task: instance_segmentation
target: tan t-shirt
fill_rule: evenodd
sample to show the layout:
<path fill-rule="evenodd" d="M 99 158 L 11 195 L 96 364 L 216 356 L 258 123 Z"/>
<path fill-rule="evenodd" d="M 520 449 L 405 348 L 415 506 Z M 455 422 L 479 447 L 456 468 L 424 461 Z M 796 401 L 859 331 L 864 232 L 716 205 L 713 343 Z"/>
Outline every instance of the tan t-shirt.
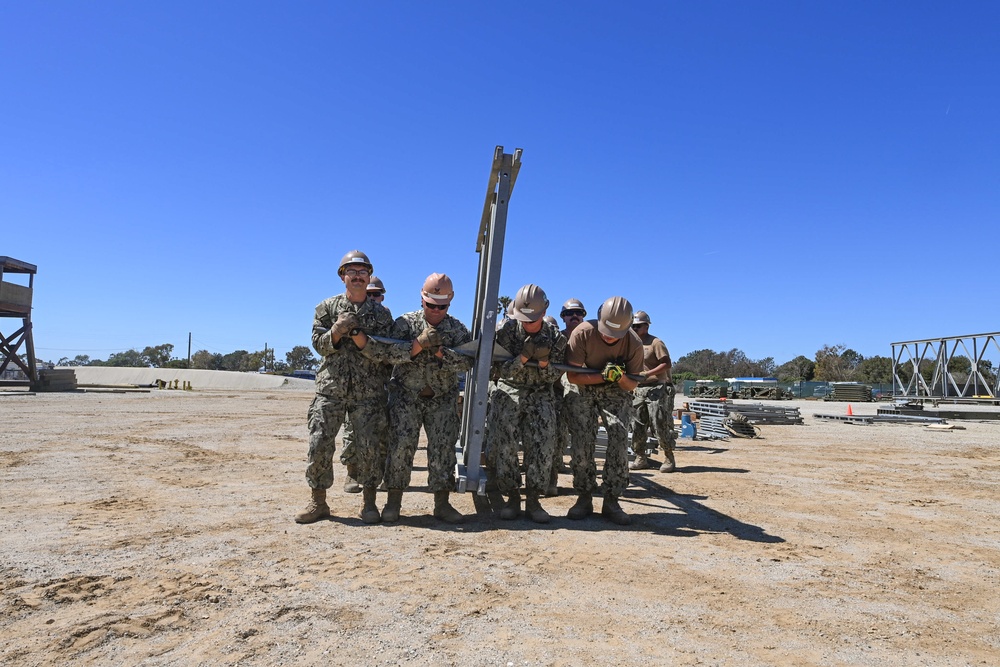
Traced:
<path fill-rule="evenodd" d="M 627 334 L 610 345 L 603 340 L 597 328 L 597 320 L 588 320 L 578 325 L 571 335 L 567 347 L 566 360 L 567 364 L 595 369 L 603 369 L 608 362 L 614 361 L 622 364 L 628 374 L 640 374 L 643 369 L 643 348 L 642 341 L 636 333 L 630 330 Z"/>
<path fill-rule="evenodd" d="M 663 363 L 667 363 L 668 369 L 672 365 L 669 352 L 662 340 L 648 333 L 640 338 L 643 345 L 643 370 L 648 371 Z M 667 381 L 668 371 L 666 368 L 663 372 L 655 376 L 651 376 L 641 384 L 658 384 Z"/>

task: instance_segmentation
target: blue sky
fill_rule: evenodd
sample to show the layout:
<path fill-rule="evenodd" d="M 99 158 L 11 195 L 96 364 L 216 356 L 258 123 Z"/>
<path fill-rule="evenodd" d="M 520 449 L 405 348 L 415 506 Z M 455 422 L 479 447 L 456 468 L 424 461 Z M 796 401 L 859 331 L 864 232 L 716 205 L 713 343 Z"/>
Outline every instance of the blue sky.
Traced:
<path fill-rule="evenodd" d="M 456 282 L 455 316 L 470 322 L 477 266 L 475 242 L 494 145 L 524 149 L 523 164 L 510 205 L 501 294 L 533 281 L 547 290 L 554 311 L 569 297 L 581 298 L 592 313 L 605 298 L 622 294 L 647 312 L 675 358 L 697 349 L 740 349 L 752 358 L 774 357 L 778 363 L 842 343 L 866 356 L 891 354 L 891 342 L 998 331 L 995 267 L 1000 237 L 1000 4 L 985 2 L 533 2 L 495 3 L 197 2 L 146 3 L 0 3 L 0 253 L 38 265 L 33 316 L 37 357 L 47 360 L 171 343 L 183 358 L 191 331 L 194 348 L 224 353 L 308 344 L 313 308 L 343 287 L 335 274 L 340 256 L 357 247 L 368 253 L 388 289 L 386 303 L 396 315 L 418 307 L 418 289 L 428 272 L 447 272 Z"/>

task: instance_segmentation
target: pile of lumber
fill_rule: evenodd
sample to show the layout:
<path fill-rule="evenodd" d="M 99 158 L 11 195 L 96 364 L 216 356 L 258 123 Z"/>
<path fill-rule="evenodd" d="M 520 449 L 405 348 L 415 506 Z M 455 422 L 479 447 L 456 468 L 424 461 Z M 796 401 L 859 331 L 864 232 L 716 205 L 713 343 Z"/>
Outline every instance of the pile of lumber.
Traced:
<path fill-rule="evenodd" d="M 74 391 L 78 389 L 75 371 L 72 369 L 60 368 L 62 369 L 42 369 L 38 371 L 39 380 L 37 386 L 33 387 L 36 391 L 49 392 Z"/>

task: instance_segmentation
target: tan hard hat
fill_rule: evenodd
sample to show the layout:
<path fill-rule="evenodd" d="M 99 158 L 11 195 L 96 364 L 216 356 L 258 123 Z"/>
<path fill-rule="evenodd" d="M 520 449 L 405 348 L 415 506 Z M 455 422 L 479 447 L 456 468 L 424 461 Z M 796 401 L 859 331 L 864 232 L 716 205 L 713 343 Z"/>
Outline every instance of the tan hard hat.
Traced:
<path fill-rule="evenodd" d="M 550 315 L 547 315 L 542 319 L 546 322 L 558 328 L 560 326 L 556 318 Z"/>
<path fill-rule="evenodd" d="M 632 322 L 633 311 L 630 302 L 623 297 L 615 296 L 606 300 L 599 309 L 598 318 L 598 329 L 601 334 L 617 339 L 626 335 L 630 330 Z"/>
<path fill-rule="evenodd" d="M 359 250 L 352 250 L 342 257 L 338 271 L 338 275 L 342 277 L 347 266 L 353 264 L 360 264 L 366 266 L 369 272 L 373 272 L 373 267 L 367 255 Z"/>
<path fill-rule="evenodd" d="M 560 313 L 560 317 L 565 317 L 566 311 L 573 310 L 582 310 L 585 318 L 587 313 L 585 308 L 581 301 L 577 299 L 568 299 L 563 305 Z"/>
<path fill-rule="evenodd" d="M 543 317 L 549 302 L 542 288 L 533 284 L 528 284 L 519 289 L 509 310 L 510 317 L 521 322 L 535 322 Z"/>
<path fill-rule="evenodd" d="M 367 292 L 376 292 L 383 293 L 386 291 L 381 279 L 374 275 L 371 275 L 369 283 L 367 287 Z"/>
<path fill-rule="evenodd" d="M 640 310 L 635 312 L 634 317 L 632 324 L 637 325 L 645 324 L 647 325 L 652 324 L 648 315 L 645 311 Z"/>
<path fill-rule="evenodd" d="M 452 280 L 446 274 L 440 273 L 432 273 L 426 279 L 421 291 L 422 298 L 429 302 L 438 305 L 450 303 L 454 295 Z"/>

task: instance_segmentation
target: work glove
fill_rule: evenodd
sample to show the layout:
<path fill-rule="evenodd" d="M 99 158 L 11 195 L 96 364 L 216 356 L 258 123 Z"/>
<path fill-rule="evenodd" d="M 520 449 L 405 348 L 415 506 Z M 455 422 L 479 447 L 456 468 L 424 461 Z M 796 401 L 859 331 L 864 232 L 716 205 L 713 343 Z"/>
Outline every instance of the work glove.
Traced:
<path fill-rule="evenodd" d="M 539 335 L 527 337 L 522 346 L 521 355 L 529 360 L 534 359 L 541 362 L 547 361 L 549 359 L 551 348 L 547 337 Z"/>
<path fill-rule="evenodd" d="M 356 314 L 350 311 L 346 311 L 341 313 L 336 321 L 331 328 L 331 332 L 341 337 L 347 336 L 360 325 L 359 324 Z"/>
<path fill-rule="evenodd" d="M 624 367 L 614 362 L 608 362 L 603 371 L 602 372 L 602 376 L 606 382 L 612 383 L 616 383 L 625 375 L 625 371 Z"/>
<path fill-rule="evenodd" d="M 443 344 L 443 340 L 439 331 L 434 326 L 428 326 L 417 336 L 416 340 L 422 349 L 435 353 Z"/>

